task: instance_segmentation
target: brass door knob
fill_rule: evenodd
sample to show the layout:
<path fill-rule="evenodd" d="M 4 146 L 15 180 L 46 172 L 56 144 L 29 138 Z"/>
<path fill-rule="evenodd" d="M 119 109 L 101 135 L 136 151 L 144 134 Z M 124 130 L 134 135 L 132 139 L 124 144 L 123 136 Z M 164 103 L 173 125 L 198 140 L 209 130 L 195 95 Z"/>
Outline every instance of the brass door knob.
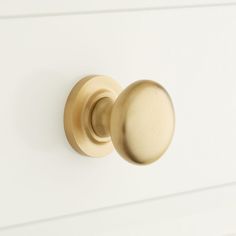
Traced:
<path fill-rule="evenodd" d="M 64 116 L 64 125 L 67 138 L 72 147 L 78 152 L 84 155 L 94 157 L 101 157 L 106 155 L 112 151 L 113 145 L 120 155 L 128 161 L 137 164 L 149 164 L 159 159 L 169 146 L 174 132 L 175 119 L 173 106 L 170 97 L 164 88 L 156 82 L 145 80 L 136 82 L 128 86 L 122 93 L 120 87 L 112 78 L 105 76 L 89 76 L 79 81 L 72 90 L 66 102 Z"/>

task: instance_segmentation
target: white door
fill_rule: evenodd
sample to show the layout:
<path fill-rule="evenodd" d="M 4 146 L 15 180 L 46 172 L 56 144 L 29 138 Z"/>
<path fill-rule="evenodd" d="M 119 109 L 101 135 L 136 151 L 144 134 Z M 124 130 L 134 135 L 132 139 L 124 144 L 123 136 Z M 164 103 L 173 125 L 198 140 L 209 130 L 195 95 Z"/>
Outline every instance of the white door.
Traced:
<path fill-rule="evenodd" d="M 36 2 L 11 0 L 0 3 L 0 106 L 1 110 L 0 125 L 0 235 L 68 235 L 149 235 L 222 235 L 233 236 L 236 232 L 236 197 L 236 158 L 235 142 L 236 138 L 236 5 L 223 0 L 193 1 L 139 1 L 56 1 L 52 0 Z M 164 85 L 171 95 L 175 107 L 176 117 L 176 128 L 173 142 L 163 157 L 154 164 L 140 167 L 125 162 L 115 151 L 107 157 L 97 159 L 82 157 L 71 148 L 66 139 L 63 127 L 63 113 L 66 99 L 73 85 L 83 77 L 90 74 L 101 74 L 110 76 L 124 87 L 137 80 L 144 79 L 153 80 Z"/>

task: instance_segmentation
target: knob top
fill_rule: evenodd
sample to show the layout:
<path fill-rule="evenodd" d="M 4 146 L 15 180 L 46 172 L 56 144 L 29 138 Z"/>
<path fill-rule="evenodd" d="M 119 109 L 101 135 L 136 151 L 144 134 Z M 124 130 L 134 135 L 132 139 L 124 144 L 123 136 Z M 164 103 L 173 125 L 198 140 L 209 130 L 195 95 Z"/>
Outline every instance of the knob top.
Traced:
<path fill-rule="evenodd" d="M 175 119 L 173 106 L 170 97 L 164 88 L 159 84 L 153 81 L 138 81 L 127 87 L 119 96 L 115 102 L 111 113 L 110 128 L 110 132 L 113 144 L 122 157 L 131 162 L 138 164 L 149 164 L 159 159 L 169 146 L 173 135 Z"/>

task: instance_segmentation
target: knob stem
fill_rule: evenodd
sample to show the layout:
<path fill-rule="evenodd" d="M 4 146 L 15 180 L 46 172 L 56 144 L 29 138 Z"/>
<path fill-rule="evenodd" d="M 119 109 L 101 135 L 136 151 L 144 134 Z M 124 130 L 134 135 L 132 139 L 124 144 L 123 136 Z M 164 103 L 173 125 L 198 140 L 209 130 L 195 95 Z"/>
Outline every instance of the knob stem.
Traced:
<path fill-rule="evenodd" d="M 110 120 L 112 108 L 114 104 L 114 100 L 110 99 L 112 98 L 104 97 L 106 98 L 102 98 L 96 103 L 92 112 L 92 127 L 95 133 L 100 137 L 109 137 L 110 135 Z"/>

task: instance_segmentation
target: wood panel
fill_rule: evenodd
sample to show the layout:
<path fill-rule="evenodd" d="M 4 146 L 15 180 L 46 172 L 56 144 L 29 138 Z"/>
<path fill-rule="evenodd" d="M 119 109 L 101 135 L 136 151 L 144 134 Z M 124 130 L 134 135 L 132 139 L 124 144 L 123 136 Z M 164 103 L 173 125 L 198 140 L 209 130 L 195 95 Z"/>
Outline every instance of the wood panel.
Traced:
<path fill-rule="evenodd" d="M 4 226 L 27 221 L 91 210 L 199 188 L 236 181 L 235 143 L 236 137 L 236 66 L 236 6 L 222 8 L 188 9 L 179 10 L 90 15 L 66 16 L 0 20 L 0 82 L 0 105 L 1 109 L 0 136 L 0 184 L 1 188 L 0 203 L 0 225 Z M 108 74 L 125 86 L 138 79 L 151 79 L 162 83 L 172 95 L 175 107 L 177 122 L 174 140 L 166 155 L 156 164 L 143 167 L 131 165 L 120 158 L 116 152 L 106 158 L 99 159 L 83 158 L 76 154 L 67 143 L 63 129 L 63 111 L 66 98 L 71 88 L 77 80 L 88 74 Z"/>

